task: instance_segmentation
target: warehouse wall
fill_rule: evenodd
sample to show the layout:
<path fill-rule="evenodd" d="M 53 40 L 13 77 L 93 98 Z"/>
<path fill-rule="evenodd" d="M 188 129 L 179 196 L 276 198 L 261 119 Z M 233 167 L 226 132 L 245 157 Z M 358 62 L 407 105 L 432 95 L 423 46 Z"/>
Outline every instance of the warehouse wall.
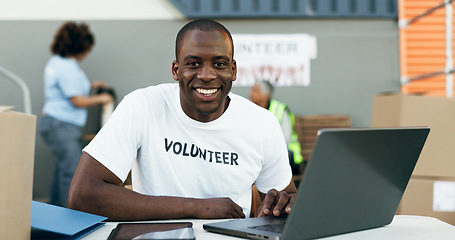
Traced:
<path fill-rule="evenodd" d="M 372 98 L 375 93 L 387 91 L 399 91 L 398 46 L 398 30 L 394 20 L 320 20 L 298 19 L 277 20 L 269 19 L 249 20 L 219 20 L 233 33 L 308 33 L 317 37 L 318 45 L 318 58 L 311 61 L 311 85 L 307 87 L 281 87 L 276 90 L 275 97 L 289 104 L 290 108 L 298 115 L 321 114 L 348 114 L 352 119 L 352 125 L 362 127 L 369 126 L 370 121 Z M 176 17 L 172 19 L 123 20 L 84 20 L 91 26 L 97 41 L 92 53 L 81 65 L 91 80 L 104 80 L 115 88 L 120 99 L 134 89 L 172 81 L 171 71 L 171 62 L 174 58 L 174 40 L 176 33 L 186 21 Z M 24 79 L 32 91 L 32 109 L 40 121 L 40 112 L 43 105 L 43 69 L 50 54 L 48 50 L 52 37 L 62 20 L 0 20 L 0 64 Z M 51 177 L 53 170 L 53 160 L 41 137 L 37 135 L 35 155 L 34 199 L 46 200 L 49 196 Z M 0 105 L 15 105 L 18 111 L 24 111 L 21 93 L 17 86 L 0 78 Z M 247 96 L 249 88 L 237 87 L 232 91 L 243 96 Z M 96 120 L 91 114 L 86 131 L 92 131 Z"/>

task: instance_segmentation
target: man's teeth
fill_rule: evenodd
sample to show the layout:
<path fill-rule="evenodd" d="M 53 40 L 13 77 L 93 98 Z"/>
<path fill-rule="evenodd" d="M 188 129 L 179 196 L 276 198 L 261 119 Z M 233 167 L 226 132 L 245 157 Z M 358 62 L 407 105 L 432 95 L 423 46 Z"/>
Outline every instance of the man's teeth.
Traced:
<path fill-rule="evenodd" d="M 205 96 L 209 96 L 217 92 L 219 90 L 217 89 L 203 89 L 200 88 L 196 89 L 197 92 L 205 95 Z"/>

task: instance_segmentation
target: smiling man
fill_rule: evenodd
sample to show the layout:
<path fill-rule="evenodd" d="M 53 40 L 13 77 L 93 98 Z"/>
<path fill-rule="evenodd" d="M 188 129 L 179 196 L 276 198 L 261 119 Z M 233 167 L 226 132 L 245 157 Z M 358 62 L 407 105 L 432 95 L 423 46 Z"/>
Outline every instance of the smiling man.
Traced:
<path fill-rule="evenodd" d="M 218 22 L 203 19 L 190 22 L 179 31 L 176 41 L 176 59 L 172 63 L 172 75 L 177 84 L 163 84 L 134 91 L 126 96 L 94 139 L 84 149 L 70 189 L 69 204 L 71 208 L 106 216 L 111 220 L 130 220 L 192 218 L 242 218 L 250 215 L 253 183 L 263 199 L 259 215 L 278 215 L 290 212 L 296 191 L 287 158 L 287 149 L 278 121 L 271 113 L 246 99 L 229 92 L 236 77 L 237 66 L 233 56 L 233 42 L 229 31 Z M 132 170 L 133 191 L 123 188 L 123 182 Z"/>

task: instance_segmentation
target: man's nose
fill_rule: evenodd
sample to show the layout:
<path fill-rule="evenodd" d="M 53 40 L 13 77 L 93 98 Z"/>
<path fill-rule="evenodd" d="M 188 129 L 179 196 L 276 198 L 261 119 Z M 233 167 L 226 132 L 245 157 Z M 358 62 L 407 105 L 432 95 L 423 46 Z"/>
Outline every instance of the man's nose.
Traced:
<path fill-rule="evenodd" d="M 216 75 L 214 69 L 209 65 L 203 65 L 198 74 L 198 78 L 204 81 L 210 81 L 216 78 Z"/>

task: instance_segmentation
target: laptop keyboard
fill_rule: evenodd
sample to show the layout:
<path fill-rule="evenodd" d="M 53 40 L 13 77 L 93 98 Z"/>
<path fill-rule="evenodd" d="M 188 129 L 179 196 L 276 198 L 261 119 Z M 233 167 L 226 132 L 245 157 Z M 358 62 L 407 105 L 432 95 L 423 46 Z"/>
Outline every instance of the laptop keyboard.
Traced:
<path fill-rule="evenodd" d="M 271 232 L 280 233 L 283 231 L 285 224 L 285 222 L 279 222 L 281 223 L 274 224 L 260 225 L 256 226 L 252 226 L 248 227 L 248 228 L 265 231 Z"/>

